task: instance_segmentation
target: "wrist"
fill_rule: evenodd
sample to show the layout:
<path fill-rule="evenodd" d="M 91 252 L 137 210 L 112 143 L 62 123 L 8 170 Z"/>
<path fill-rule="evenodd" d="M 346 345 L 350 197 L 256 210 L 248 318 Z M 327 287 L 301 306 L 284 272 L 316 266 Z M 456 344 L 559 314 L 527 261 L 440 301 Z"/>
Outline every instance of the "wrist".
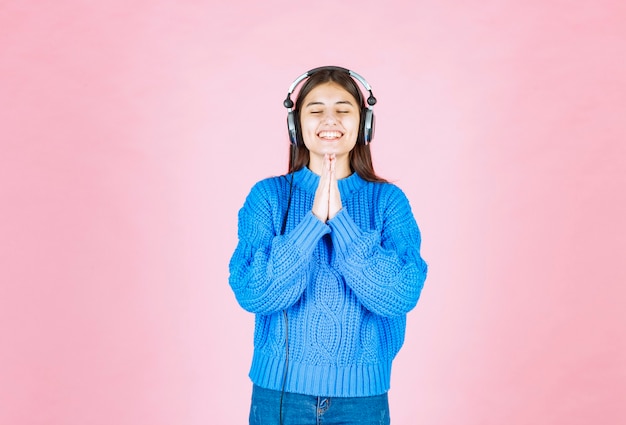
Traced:
<path fill-rule="evenodd" d="M 313 210 L 311 212 L 313 215 L 315 217 L 320 221 L 324 223 L 326 223 L 326 222 L 328 218 L 327 216 L 325 217 L 324 217 Z"/>

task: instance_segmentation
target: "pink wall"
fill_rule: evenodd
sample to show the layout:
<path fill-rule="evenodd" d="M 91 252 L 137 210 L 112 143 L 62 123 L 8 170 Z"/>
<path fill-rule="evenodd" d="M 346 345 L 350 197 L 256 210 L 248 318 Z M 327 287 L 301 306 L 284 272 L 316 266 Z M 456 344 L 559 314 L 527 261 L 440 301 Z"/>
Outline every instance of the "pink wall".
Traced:
<path fill-rule="evenodd" d="M 312 67 L 331 63 L 351 67 L 369 80 L 379 101 L 376 107 L 378 125 L 373 147 L 378 172 L 400 184 L 411 200 L 424 237 L 423 253 L 432 268 L 419 306 L 410 316 L 406 345 L 396 361 L 391 396 L 394 424 L 622 424 L 626 419 L 626 289 L 626 163 L 626 7 L 624 1 L 431 1 L 413 2 L 234 0 L 229 2 L 191 1 L 15 1 L 0 2 L 0 423 L 16 425 L 246 424 L 250 386 L 246 375 L 250 361 L 253 318 L 238 307 L 227 284 L 228 261 L 236 242 L 236 213 L 255 180 L 285 171 L 287 151 L 283 98 L 293 78 Z"/>

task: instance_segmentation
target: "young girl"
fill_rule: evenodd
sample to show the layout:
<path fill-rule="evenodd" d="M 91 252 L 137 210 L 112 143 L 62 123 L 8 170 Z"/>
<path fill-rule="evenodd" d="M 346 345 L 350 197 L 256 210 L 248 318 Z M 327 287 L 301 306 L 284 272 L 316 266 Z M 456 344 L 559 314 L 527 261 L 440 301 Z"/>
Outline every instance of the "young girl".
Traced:
<path fill-rule="evenodd" d="M 288 124 L 292 144 L 289 174 L 260 181 L 252 189 L 239 213 L 238 244 L 230 262 L 230 284 L 240 305 L 255 315 L 254 351 L 250 375 L 253 385 L 250 424 L 389 424 L 388 392 L 392 362 L 404 341 L 407 313 L 417 304 L 428 268 L 420 254 L 421 237 L 407 198 L 399 188 L 376 175 L 372 165 L 369 144 L 373 134 L 373 106 L 376 102 L 368 83 L 356 73 L 340 67 L 321 67 L 303 74 L 291 86 L 284 105 L 289 109 Z M 300 81 L 305 81 L 294 105 L 289 97 Z M 369 91 L 367 105 L 355 79 Z"/>

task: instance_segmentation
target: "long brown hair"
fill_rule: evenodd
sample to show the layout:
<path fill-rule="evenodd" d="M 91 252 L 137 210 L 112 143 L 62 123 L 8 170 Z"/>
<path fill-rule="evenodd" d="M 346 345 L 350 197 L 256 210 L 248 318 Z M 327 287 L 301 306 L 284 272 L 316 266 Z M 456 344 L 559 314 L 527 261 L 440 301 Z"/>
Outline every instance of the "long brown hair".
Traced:
<path fill-rule="evenodd" d="M 298 171 L 309 164 L 309 151 L 303 143 L 300 120 L 300 114 L 303 101 L 308 94 L 316 87 L 321 84 L 332 82 L 337 84 L 350 93 L 360 106 L 360 119 L 363 120 L 365 107 L 365 102 L 361 91 L 350 75 L 344 71 L 331 67 L 322 69 L 312 74 L 303 85 L 298 94 L 295 104 L 294 112 L 298 143 L 290 146 L 289 172 Z M 386 180 L 376 175 L 373 166 L 369 144 L 365 144 L 362 124 L 360 128 L 356 144 L 349 155 L 349 159 L 351 171 L 355 172 L 363 179 L 370 182 L 386 182 Z"/>

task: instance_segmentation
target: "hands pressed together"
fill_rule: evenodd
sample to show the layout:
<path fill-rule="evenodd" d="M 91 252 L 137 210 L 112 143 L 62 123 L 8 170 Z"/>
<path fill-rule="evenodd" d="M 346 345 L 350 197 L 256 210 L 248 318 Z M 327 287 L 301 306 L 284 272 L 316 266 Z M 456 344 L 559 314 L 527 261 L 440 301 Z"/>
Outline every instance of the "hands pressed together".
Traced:
<path fill-rule="evenodd" d="M 317 189 L 315 195 L 312 211 L 317 218 L 324 222 L 334 217 L 342 208 L 341 199 L 335 172 L 336 158 L 335 154 L 325 154 L 324 157 L 322 171 Z"/>

